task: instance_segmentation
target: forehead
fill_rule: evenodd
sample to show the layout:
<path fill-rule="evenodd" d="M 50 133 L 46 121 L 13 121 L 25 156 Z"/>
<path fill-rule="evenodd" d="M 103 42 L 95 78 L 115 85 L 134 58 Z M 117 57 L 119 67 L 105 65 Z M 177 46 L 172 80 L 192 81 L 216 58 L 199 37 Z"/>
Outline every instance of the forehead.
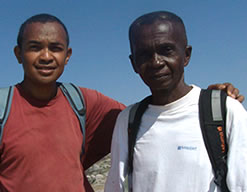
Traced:
<path fill-rule="evenodd" d="M 23 34 L 23 41 L 28 40 L 35 40 L 40 41 L 44 40 L 53 41 L 65 41 L 66 43 L 66 34 L 63 28 L 59 23 L 55 22 L 48 22 L 44 23 L 36 22 L 32 22 L 34 23 L 27 24 Z"/>
<path fill-rule="evenodd" d="M 181 37 L 185 35 L 184 34 L 179 26 L 179 24 L 172 22 L 162 20 L 164 21 L 157 21 L 151 24 L 145 24 L 138 26 L 136 26 L 134 32 L 133 36 L 134 38 L 133 43 L 136 44 L 147 44 L 166 43 L 180 43 Z"/>

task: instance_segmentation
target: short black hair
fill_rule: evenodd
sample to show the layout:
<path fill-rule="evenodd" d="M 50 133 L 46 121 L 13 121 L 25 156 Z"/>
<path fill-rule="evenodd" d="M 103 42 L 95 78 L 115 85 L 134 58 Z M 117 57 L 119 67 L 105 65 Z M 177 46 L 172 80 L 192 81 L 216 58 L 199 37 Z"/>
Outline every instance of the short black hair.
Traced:
<path fill-rule="evenodd" d="M 60 24 L 63 28 L 66 34 L 67 47 L 69 44 L 69 36 L 68 31 L 66 27 L 62 21 L 56 17 L 52 15 L 45 13 L 41 13 L 43 14 L 38 14 L 33 16 L 29 18 L 20 26 L 18 35 L 17 40 L 17 44 L 21 49 L 23 39 L 23 35 L 26 28 L 28 24 L 39 22 L 42 23 L 52 22 L 56 22 Z"/>
<path fill-rule="evenodd" d="M 149 25 L 154 23 L 157 21 L 163 21 L 163 20 L 178 24 L 182 29 L 184 32 L 184 38 L 186 46 L 187 44 L 187 37 L 185 27 L 183 21 L 180 17 L 175 14 L 171 12 L 165 11 L 157 11 L 149 13 L 143 15 L 139 17 L 133 21 L 129 28 L 129 38 L 131 50 L 132 53 L 132 45 L 134 38 L 135 30 L 139 27 L 143 25 Z"/>

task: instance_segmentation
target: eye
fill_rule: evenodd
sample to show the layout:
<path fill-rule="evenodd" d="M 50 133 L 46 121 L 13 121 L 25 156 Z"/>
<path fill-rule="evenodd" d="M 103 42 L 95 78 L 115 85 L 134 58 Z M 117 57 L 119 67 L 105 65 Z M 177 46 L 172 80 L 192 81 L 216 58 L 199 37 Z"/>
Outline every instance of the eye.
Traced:
<path fill-rule="evenodd" d="M 152 60 L 152 53 L 150 51 L 142 50 L 144 51 L 140 51 L 140 52 L 136 54 L 136 58 L 138 62 L 139 63 L 143 63 L 149 61 L 151 58 Z"/>
<path fill-rule="evenodd" d="M 49 50 L 53 52 L 60 52 L 64 50 L 64 47 L 63 47 L 59 45 L 51 45 L 50 47 L 49 45 Z"/>
<path fill-rule="evenodd" d="M 159 54 L 166 56 L 172 55 L 174 51 L 174 48 L 171 46 L 164 46 L 162 47 L 158 50 Z"/>
<path fill-rule="evenodd" d="M 31 51 L 36 51 L 34 52 L 41 50 L 42 49 L 40 45 L 34 44 L 30 44 L 32 45 L 29 45 L 28 49 Z"/>

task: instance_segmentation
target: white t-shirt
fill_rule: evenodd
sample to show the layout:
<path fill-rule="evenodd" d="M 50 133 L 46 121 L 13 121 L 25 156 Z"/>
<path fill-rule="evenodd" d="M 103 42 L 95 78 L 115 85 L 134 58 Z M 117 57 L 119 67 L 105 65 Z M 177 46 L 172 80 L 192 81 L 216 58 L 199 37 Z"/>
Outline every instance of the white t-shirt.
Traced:
<path fill-rule="evenodd" d="M 133 173 L 133 192 L 219 192 L 214 182 L 214 176 L 211 164 L 204 143 L 200 127 L 198 105 L 200 92 L 200 88 L 193 85 L 193 89 L 185 96 L 174 102 L 164 106 L 149 105 L 142 118 L 140 129 L 138 133 L 136 145 L 134 150 Z M 247 113 L 243 107 L 238 101 L 228 97 L 227 100 L 227 120 L 226 125 L 227 133 L 227 141 L 229 145 L 228 158 L 227 162 L 228 168 L 227 183 L 230 191 L 237 192 L 242 192 L 247 191 Z M 105 192 L 120 192 L 124 191 L 124 184 L 127 173 L 128 159 L 128 117 L 131 106 L 129 106 L 118 116 L 113 135 L 111 153 L 112 164 L 105 187 Z"/>

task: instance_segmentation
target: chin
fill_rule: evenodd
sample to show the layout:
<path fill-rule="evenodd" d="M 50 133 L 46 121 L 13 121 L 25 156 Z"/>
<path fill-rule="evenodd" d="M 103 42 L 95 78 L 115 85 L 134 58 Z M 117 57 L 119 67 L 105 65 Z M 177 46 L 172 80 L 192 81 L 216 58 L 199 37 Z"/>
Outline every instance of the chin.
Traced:
<path fill-rule="evenodd" d="M 56 79 L 52 79 L 54 78 L 50 79 L 51 78 L 47 79 L 49 78 L 44 78 L 40 79 L 36 81 L 39 85 L 44 85 L 42 86 L 47 85 L 53 84 L 58 80 Z"/>
<path fill-rule="evenodd" d="M 166 93 L 167 92 L 171 92 L 172 90 L 173 89 L 169 86 L 160 86 L 158 87 L 154 87 L 150 88 L 152 92 L 162 92 Z"/>

